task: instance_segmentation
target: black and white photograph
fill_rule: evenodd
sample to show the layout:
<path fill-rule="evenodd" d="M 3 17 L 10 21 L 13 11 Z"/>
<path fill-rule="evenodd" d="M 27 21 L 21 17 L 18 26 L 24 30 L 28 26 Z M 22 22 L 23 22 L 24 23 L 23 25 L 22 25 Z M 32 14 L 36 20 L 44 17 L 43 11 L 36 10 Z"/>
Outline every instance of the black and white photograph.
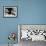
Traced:
<path fill-rule="evenodd" d="M 4 17 L 17 17 L 17 7 L 15 6 L 4 6 Z"/>
<path fill-rule="evenodd" d="M 19 25 L 20 31 L 19 29 L 20 33 L 20 40 L 25 40 L 38 41 L 46 41 L 46 25 L 28 25 L 24 24 L 26 25 Z"/>

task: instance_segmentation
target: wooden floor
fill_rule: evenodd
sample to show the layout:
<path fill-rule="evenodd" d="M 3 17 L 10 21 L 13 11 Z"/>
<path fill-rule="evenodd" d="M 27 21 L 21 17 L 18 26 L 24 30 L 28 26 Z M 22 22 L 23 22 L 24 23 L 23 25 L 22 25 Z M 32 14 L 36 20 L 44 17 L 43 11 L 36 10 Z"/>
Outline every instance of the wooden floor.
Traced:
<path fill-rule="evenodd" d="M 25 41 L 27 40 L 22 40 L 21 39 L 20 44 L 19 46 L 46 46 L 46 42 L 42 41 L 36 41 L 32 42 L 31 40 Z"/>
<path fill-rule="evenodd" d="M 12 45 L 15 46 L 46 46 L 46 42 L 38 41 L 32 42 L 31 40 L 25 41 L 27 40 L 21 40 L 19 44 Z M 0 44 L 0 46 L 8 46 L 8 44 Z"/>

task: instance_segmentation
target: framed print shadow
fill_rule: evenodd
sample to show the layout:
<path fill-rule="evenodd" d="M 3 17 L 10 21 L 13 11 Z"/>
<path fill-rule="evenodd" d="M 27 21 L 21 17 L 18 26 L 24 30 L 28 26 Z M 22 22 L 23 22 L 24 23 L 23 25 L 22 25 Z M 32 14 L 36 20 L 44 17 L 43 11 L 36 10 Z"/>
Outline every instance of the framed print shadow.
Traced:
<path fill-rule="evenodd" d="M 17 17 L 17 7 L 15 6 L 4 6 L 3 9 L 3 17 L 9 17 L 7 18 Z"/>

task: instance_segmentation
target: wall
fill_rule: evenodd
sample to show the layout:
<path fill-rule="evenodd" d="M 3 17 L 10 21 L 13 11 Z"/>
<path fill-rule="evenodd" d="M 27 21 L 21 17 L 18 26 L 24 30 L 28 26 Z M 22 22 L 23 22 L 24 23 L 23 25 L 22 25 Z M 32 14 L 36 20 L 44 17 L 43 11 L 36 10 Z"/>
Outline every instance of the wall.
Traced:
<path fill-rule="evenodd" d="M 14 32 L 13 31 L 16 32 L 17 35 L 18 30 L 17 29 L 17 25 L 20 24 L 46 24 L 46 0 L 0 0 L 0 44 L 7 44 L 8 42 L 7 35 L 8 37 L 9 32 L 12 32 L 10 31 Z M 3 6 L 13 6 L 11 5 L 16 6 L 18 6 L 18 17 L 14 18 L 3 18 Z M 18 42 L 16 39 L 16 44 Z"/>
<path fill-rule="evenodd" d="M 12 32 L 16 32 L 16 36 L 18 33 L 17 28 L 18 18 L 3 18 L 3 6 L 17 6 L 17 0 L 0 0 L 0 44 L 7 44 L 9 42 L 8 37 L 9 33 Z M 18 39 L 17 41 L 18 37 L 17 36 L 15 43 L 18 43 Z"/>
<path fill-rule="evenodd" d="M 20 11 L 19 14 L 20 15 L 19 18 L 20 18 L 19 21 L 20 19 L 19 23 L 24 24 L 46 24 L 46 20 L 45 22 L 46 16 L 46 0 L 20 0 L 19 3 L 19 8 L 20 6 L 19 11 Z"/>

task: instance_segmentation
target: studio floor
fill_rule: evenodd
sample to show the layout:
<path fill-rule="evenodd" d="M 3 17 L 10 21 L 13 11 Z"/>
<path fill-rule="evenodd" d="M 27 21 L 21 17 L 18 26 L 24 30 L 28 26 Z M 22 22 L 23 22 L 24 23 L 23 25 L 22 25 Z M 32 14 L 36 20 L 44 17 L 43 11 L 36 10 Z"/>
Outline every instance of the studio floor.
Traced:
<path fill-rule="evenodd" d="M 27 40 L 29 41 L 21 40 L 20 42 L 20 46 L 46 46 L 46 41 L 35 41 Z"/>

